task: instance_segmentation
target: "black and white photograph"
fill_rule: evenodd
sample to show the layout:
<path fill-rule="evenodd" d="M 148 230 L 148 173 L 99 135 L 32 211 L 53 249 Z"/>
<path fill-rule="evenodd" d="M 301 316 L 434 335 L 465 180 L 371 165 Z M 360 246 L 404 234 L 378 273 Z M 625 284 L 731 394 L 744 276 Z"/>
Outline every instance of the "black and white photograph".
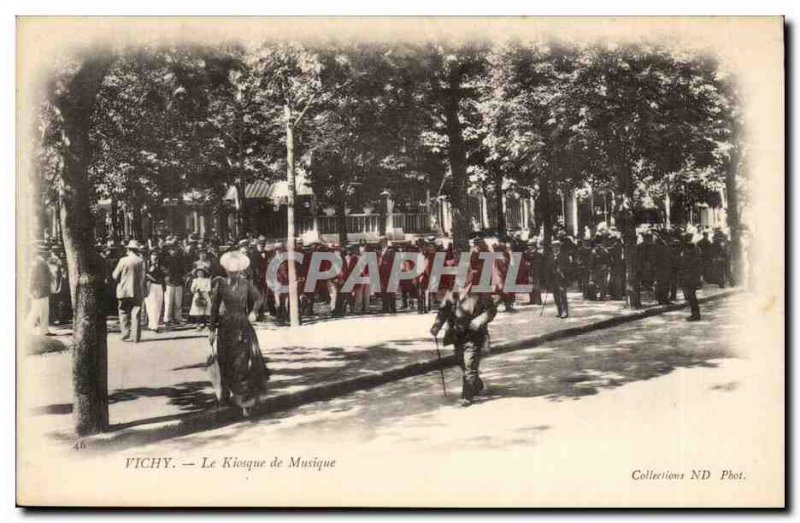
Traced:
<path fill-rule="evenodd" d="M 781 17 L 541 18 L 283 18 L 33 17 L 17 18 L 16 137 L 16 497 L 20 506 L 152 507 L 571 508 L 779 508 L 785 506 L 784 21 Z"/>

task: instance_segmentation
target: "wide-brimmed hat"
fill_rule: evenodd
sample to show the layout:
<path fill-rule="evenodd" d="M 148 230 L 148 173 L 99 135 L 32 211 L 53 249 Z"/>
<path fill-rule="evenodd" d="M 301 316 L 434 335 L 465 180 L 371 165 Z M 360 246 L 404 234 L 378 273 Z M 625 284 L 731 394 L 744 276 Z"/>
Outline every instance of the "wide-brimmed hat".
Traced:
<path fill-rule="evenodd" d="M 126 249 L 137 250 L 137 251 L 142 249 L 142 247 L 137 240 L 130 240 L 126 246 Z"/>
<path fill-rule="evenodd" d="M 222 255 L 220 259 L 220 263 L 225 270 L 229 272 L 238 272 L 246 270 L 250 264 L 250 259 L 242 253 L 238 251 L 231 251 Z"/>
<path fill-rule="evenodd" d="M 192 273 L 196 278 L 198 271 L 203 271 L 207 277 L 210 273 L 210 268 L 206 267 L 195 267 L 192 271 Z"/>

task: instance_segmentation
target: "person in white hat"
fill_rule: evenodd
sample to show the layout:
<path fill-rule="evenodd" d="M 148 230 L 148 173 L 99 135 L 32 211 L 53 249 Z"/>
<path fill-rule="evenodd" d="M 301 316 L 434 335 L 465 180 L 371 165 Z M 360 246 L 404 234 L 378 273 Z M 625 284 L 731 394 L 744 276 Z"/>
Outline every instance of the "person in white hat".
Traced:
<path fill-rule="evenodd" d="M 137 240 L 131 240 L 126 247 L 126 255 L 120 259 L 112 274 L 113 278 L 118 282 L 116 292 L 119 310 L 119 321 L 122 341 L 140 342 L 140 330 L 141 306 L 146 292 L 145 287 L 146 283 L 145 264 L 139 253 L 141 247 Z"/>
<path fill-rule="evenodd" d="M 259 345 L 256 334 L 249 320 L 249 315 L 260 307 L 262 300 L 261 295 L 246 272 L 250 264 L 248 256 L 238 251 L 231 251 L 221 257 L 220 262 L 228 276 L 215 278 L 213 282 L 209 328 L 209 343 L 216 346 L 222 381 L 222 394 L 221 401 L 226 401 L 229 394 L 235 404 L 242 408 L 242 413 L 245 417 L 249 416 L 265 390 L 268 373 Z M 224 304 L 224 315 L 220 315 L 220 308 Z"/>

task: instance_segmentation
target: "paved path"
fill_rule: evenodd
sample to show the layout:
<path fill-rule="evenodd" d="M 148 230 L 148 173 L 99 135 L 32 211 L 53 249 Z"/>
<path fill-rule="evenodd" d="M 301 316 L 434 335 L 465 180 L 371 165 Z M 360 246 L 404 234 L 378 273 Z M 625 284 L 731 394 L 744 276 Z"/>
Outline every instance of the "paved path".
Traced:
<path fill-rule="evenodd" d="M 438 374 L 427 374 L 254 420 L 119 452 L 119 461 L 137 457 L 170 456 L 197 464 L 203 459 L 283 459 L 284 465 L 293 457 L 336 461 L 335 467 L 301 471 L 292 468 L 209 472 L 180 470 L 158 473 L 160 478 L 180 478 L 187 488 L 206 488 L 201 503 L 225 504 L 235 500 L 246 503 L 300 505 L 312 501 L 329 505 L 365 504 L 378 506 L 395 504 L 477 506 L 488 504 L 567 506 L 640 505 L 737 505 L 741 499 L 781 504 L 781 488 L 764 488 L 764 484 L 781 485 L 783 453 L 779 441 L 781 409 L 764 407 L 782 402 L 781 359 L 778 346 L 759 347 L 748 334 L 737 331 L 747 296 L 739 295 L 707 305 L 702 322 L 685 322 L 686 311 L 673 312 L 484 360 L 482 371 L 490 393 L 468 409 L 454 405 L 461 378 L 458 369 L 445 370 L 450 397 L 442 398 Z M 708 469 L 713 477 L 708 482 L 634 480 L 631 476 L 651 471 L 690 475 L 692 469 Z M 227 481 L 237 481 L 236 496 L 210 485 Z M 742 479 L 720 479 L 725 470 L 742 475 Z M 96 458 L 105 465 L 114 463 L 114 454 Z M 153 472 L 138 472 L 124 477 L 150 477 Z"/>
<path fill-rule="evenodd" d="M 427 331 L 433 320 L 433 314 L 421 315 L 411 312 L 391 315 L 377 315 L 319 320 L 294 329 L 266 323 L 257 326 L 260 343 L 272 373 L 268 395 L 274 395 L 303 390 L 311 386 L 367 375 L 401 365 L 429 360 L 436 357 L 435 347 Z M 121 343 L 117 334 L 109 335 L 109 365 L 110 419 L 112 430 L 169 422 L 213 408 L 216 403 L 204 367 L 207 343 L 206 333 L 191 330 L 156 333 L 145 331 L 140 344 Z M 572 316 L 565 320 L 555 318 L 555 309 L 550 298 L 542 315 L 540 306 L 520 306 L 515 313 L 500 312 L 491 326 L 492 343 L 498 344 L 631 313 L 621 302 L 590 302 L 581 300 L 576 293 L 572 298 Z M 26 407 L 37 414 L 32 420 L 45 432 L 66 433 L 71 427 L 71 361 L 68 352 L 24 357 L 25 372 L 35 373 L 45 385 L 25 399 Z"/>

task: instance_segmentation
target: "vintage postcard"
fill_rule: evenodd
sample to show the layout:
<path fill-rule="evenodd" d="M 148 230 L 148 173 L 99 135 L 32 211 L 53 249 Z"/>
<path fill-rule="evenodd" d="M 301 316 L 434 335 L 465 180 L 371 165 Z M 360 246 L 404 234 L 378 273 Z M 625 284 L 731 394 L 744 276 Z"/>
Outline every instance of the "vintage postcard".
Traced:
<path fill-rule="evenodd" d="M 19 17 L 17 24 L 17 419 L 17 504 L 24 506 L 156 507 L 775 507 L 785 506 L 784 23 L 781 17 L 541 18 L 341 18 Z"/>

